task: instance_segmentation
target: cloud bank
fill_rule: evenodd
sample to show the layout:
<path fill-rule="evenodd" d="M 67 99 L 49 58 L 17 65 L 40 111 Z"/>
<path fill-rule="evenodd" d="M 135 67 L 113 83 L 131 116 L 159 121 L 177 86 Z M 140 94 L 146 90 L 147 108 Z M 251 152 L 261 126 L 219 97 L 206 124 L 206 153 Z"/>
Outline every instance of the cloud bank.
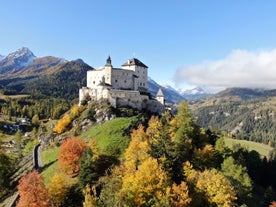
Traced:
<path fill-rule="evenodd" d="M 198 65 L 193 65 L 185 67 L 179 68 L 176 72 L 174 76 L 174 80 L 176 85 L 183 83 L 200 86 L 206 86 L 210 88 L 221 90 L 222 88 L 235 87 L 260 88 L 272 89 L 276 89 L 276 49 L 267 51 L 253 52 L 242 50 L 235 50 L 231 52 L 228 56 L 223 59 L 214 61 L 208 61 Z"/>

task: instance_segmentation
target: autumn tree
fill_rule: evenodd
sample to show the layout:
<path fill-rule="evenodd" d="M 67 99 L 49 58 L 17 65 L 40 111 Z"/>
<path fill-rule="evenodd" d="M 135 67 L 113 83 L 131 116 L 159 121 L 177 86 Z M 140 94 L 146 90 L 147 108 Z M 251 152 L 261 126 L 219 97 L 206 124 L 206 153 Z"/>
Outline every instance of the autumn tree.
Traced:
<path fill-rule="evenodd" d="M 66 114 L 59 120 L 58 121 L 53 129 L 53 131 L 57 133 L 61 133 L 65 131 L 66 127 L 69 127 L 67 126 L 71 123 L 71 119 L 69 115 L 70 114 Z"/>
<path fill-rule="evenodd" d="M 72 119 L 76 117 L 79 113 L 79 107 L 76 105 L 75 105 L 71 108 L 70 112 L 70 116 L 71 114 Z"/>
<path fill-rule="evenodd" d="M 189 185 L 192 190 L 192 201 L 191 206 L 213 206 L 214 203 L 216 206 L 227 207 L 231 207 L 235 205 L 236 197 L 236 193 L 229 180 L 223 175 L 215 169 L 200 171 L 194 170 L 192 165 L 188 162 L 185 162 L 184 170 L 188 185 Z"/>
<path fill-rule="evenodd" d="M 88 184 L 85 188 L 84 193 L 84 198 L 83 207 L 96 207 L 97 205 L 96 191 L 95 187 L 90 188 L 90 187 Z"/>
<path fill-rule="evenodd" d="M 194 152 L 194 157 L 193 162 L 195 166 L 199 169 L 205 170 L 203 169 L 215 167 L 216 163 L 216 158 L 215 151 L 212 145 L 208 144 L 201 149 L 195 149 Z"/>
<path fill-rule="evenodd" d="M 137 130 L 134 130 L 131 135 L 131 141 L 128 148 L 126 150 L 124 156 L 125 154 L 125 165 L 128 171 L 135 171 L 142 162 L 150 156 L 148 153 L 150 148 L 149 147 L 147 136 L 144 130 L 144 127 L 140 125 Z"/>
<path fill-rule="evenodd" d="M 36 171 L 32 171 L 20 179 L 18 187 L 19 194 L 20 198 L 16 206 L 19 207 L 38 207 L 36 206 L 45 207 L 51 207 L 50 196 L 44 184 L 44 181 L 43 176 Z"/>
<path fill-rule="evenodd" d="M 190 204 L 192 200 L 189 195 L 189 190 L 187 185 L 186 182 L 182 181 L 179 185 L 173 184 L 172 187 L 171 204 L 172 202 L 173 206 L 179 207 L 183 207 L 190 206 Z"/>
<path fill-rule="evenodd" d="M 166 197 L 166 190 L 169 186 L 168 178 L 167 174 L 163 171 L 161 167 L 158 163 L 156 159 L 148 157 L 139 164 L 134 172 L 130 173 L 127 172 L 122 179 L 122 184 L 121 195 L 125 200 L 125 204 L 131 206 L 141 206 L 146 204 L 149 205 L 151 201 L 157 200 L 162 200 L 164 195 Z"/>
<path fill-rule="evenodd" d="M 150 148 L 148 141 L 148 137 L 142 126 L 139 126 L 136 131 L 135 129 L 131 135 L 131 141 L 128 148 L 126 150 L 125 155 L 124 170 L 122 173 L 122 186 L 120 191 L 120 195 L 125 204 L 131 206 L 136 206 L 147 205 L 159 202 L 166 197 L 166 190 L 169 186 L 169 178 L 167 174 L 158 163 L 157 159 L 152 158 L 149 153 Z"/>
<path fill-rule="evenodd" d="M 84 150 L 85 146 L 86 146 L 84 141 L 78 137 L 72 137 L 70 138 L 69 138 L 63 142 L 60 148 L 58 156 L 58 161 L 59 169 L 60 169 L 67 174 L 73 174 L 78 173 L 80 168 L 79 165 L 79 159 L 81 158 L 83 150 Z"/>
<path fill-rule="evenodd" d="M 52 202 L 53 202 L 54 206 L 59 207 L 57 206 L 61 206 L 64 202 L 68 193 L 69 189 L 69 187 L 67 183 L 65 175 L 61 173 L 57 173 L 50 179 L 48 187 Z"/>

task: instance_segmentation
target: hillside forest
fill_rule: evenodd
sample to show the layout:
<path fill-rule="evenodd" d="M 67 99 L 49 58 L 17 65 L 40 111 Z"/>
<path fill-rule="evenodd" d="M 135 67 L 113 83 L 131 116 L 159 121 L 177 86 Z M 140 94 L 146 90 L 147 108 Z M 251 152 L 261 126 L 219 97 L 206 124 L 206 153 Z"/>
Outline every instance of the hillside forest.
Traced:
<path fill-rule="evenodd" d="M 52 128 L 48 128 L 45 122 L 43 132 L 38 126 L 37 133 L 53 133 L 54 138 L 45 144 L 42 153 L 52 152 L 47 157 L 52 159 L 42 168 L 42 172 L 30 171 L 21 178 L 18 183 L 18 191 L 20 196 L 17 206 L 30 206 L 30 202 L 35 206 L 165 206 L 260 206 L 269 206 L 275 199 L 276 179 L 274 175 L 276 168 L 276 150 L 272 150 L 269 157 L 262 157 L 257 151 L 250 151 L 237 145 L 232 148 L 227 147 L 221 134 L 199 127 L 194 120 L 186 102 L 179 104 L 177 115 L 166 112 L 159 116 L 147 113 L 136 112 L 130 109 L 113 109 L 107 104 L 90 103 L 83 106 L 73 106 L 62 115 Z M 1 149 L 0 166 L 0 173 L 1 195 L 4 196 L 12 190 L 9 180 L 15 164 L 17 160 L 7 152 Z M 105 121 L 97 122 L 99 113 L 102 117 L 113 112 L 118 117 Z M 93 125 L 83 131 L 84 121 L 90 119 Z"/>

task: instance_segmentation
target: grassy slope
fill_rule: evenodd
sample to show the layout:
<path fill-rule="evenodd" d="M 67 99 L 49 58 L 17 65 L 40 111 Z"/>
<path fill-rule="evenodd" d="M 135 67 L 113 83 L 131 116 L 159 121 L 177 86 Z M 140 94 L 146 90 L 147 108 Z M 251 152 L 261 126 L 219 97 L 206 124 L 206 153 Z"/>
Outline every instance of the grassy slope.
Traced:
<path fill-rule="evenodd" d="M 60 148 L 54 147 L 56 148 L 52 148 L 42 151 L 41 155 L 42 159 L 43 167 L 44 165 L 42 175 L 43 175 L 45 179 L 45 183 L 47 186 L 50 179 L 54 174 L 56 172 L 57 166 L 57 160 L 59 149 Z"/>
<path fill-rule="evenodd" d="M 265 156 L 268 157 L 269 153 L 273 148 L 267 145 L 250 141 L 244 140 L 240 140 L 228 138 L 225 138 L 225 142 L 227 146 L 231 149 L 234 144 L 239 144 L 243 147 L 249 150 L 249 151 L 254 150 L 258 152 L 261 156 Z"/>
<path fill-rule="evenodd" d="M 129 145 L 130 137 L 123 134 L 124 129 L 128 128 L 132 121 L 136 119 L 134 116 L 129 118 L 117 118 L 113 120 L 104 123 L 91 128 L 91 129 L 82 134 L 81 136 L 84 140 L 88 142 L 92 138 L 94 138 L 100 150 L 100 153 L 110 155 L 120 156 L 125 149 Z M 45 183 L 47 186 L 49 181 L 56 171 L 57 167 L 57 160 L 59 148 L 55 147 L 56 148 L 50 148 L 45 150 L 41 153 L 43 165 L 44 165 L 42 173 L 45 179 Z"/>
<path fill-rule="evenodd" d="M 122 154 L 127 146 L 128 146 L 130 139 L 131 138 L 127 135 L 123 135 L 124 129 L 127 129 L 131 123 L 133 121 L 137 118 L 134 117 L 129 117 L 131 118 L 117 118 L 113 120 L 103 123 L 105 124 L 98 125 L 92 128 L 81 135 L 81 139 L 82 138 L 87 142 L 91 139 L 93 138 L 98 146 L 100 150 L 100 154 L 101 153 L 109 155 L 114 155 L 116 156 Z"/>

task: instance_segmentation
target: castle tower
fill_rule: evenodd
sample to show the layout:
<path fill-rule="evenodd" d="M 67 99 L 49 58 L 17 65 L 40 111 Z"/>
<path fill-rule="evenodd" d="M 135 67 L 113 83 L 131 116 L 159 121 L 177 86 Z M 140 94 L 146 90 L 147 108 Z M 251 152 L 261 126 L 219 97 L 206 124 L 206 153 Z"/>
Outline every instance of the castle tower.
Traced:
<path fill-rule="evenodd" d="M 165 105 L 165 98 L 163 92 L 161 88 L 159 88 L 159 89 L 156 96 L 157 101 L 161 103 L 163 105 Z"/>
<path fill-rule="evenodd" d="M 104 76 L 105 83 L 109 84 L 110 86 L 111 84 L 112 72 L 112 68 L 114 67 L 112 67 L 110 55 L 109 55 L 106 61 L 105 70 L 105 78 Z"/>
<path fill-rule="evenodd" d="M 147 83 L 148 77 L 148 67 L 143 63 L 139 60 L 135 58 L 128 60 L 127 62 L 122 65 L 122 69 L 131 70 L 133 70 L 134 71 L 137 78 L 135 89 L 139 90 L 140 91 L 147 91 L 148 87 Z"/>

